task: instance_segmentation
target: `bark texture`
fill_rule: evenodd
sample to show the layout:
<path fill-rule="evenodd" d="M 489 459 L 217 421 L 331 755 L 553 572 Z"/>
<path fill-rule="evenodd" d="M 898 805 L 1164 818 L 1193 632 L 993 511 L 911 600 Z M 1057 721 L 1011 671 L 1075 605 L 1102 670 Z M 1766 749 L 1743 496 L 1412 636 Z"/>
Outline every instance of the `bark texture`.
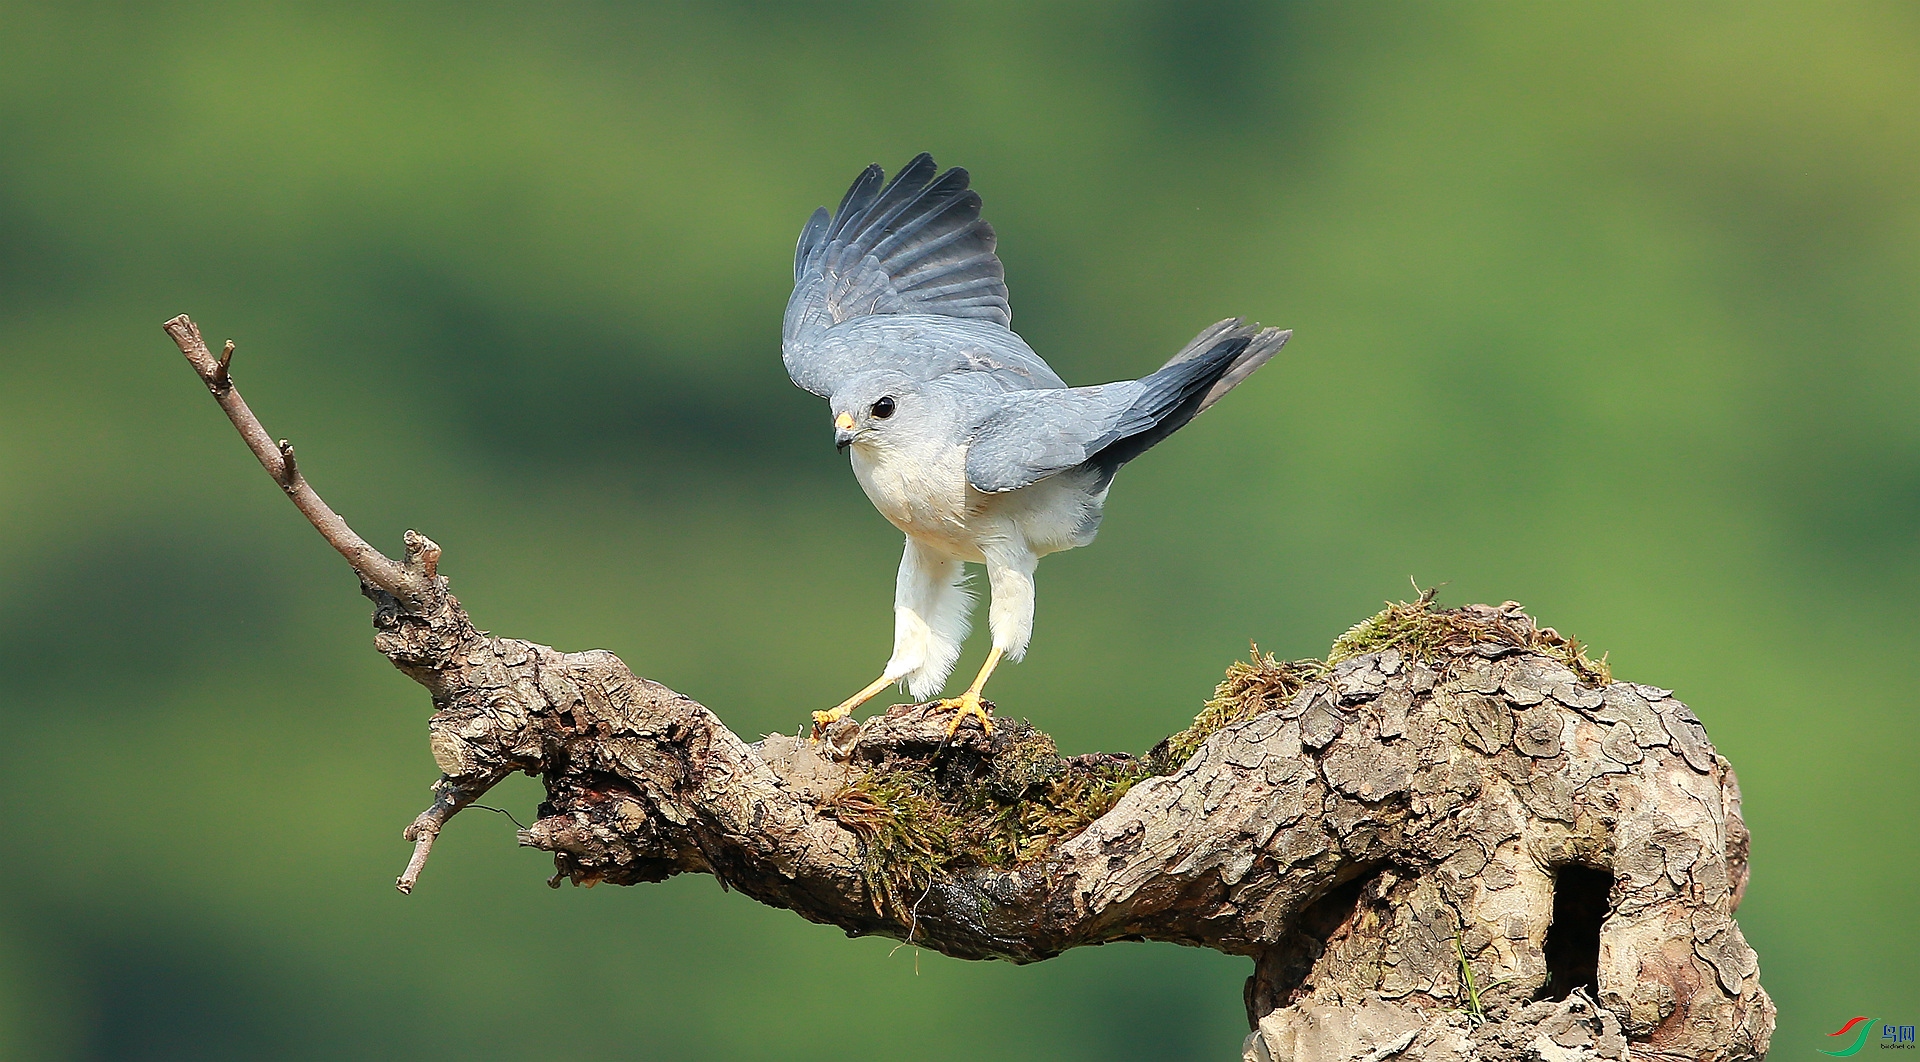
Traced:
<path fill-rule="evenodd" d="M 368 571 L 311 511 L 308 516 L 355 567 L 373 602 L 376 648 L 431 693 L 435 803 L 406 830 L 416 852 L 399 884 L 410 890 L 443 823 L 513 771 L 540 776 L 548 795 L 520 842 L 554 853 L 558 882 L 636 884 L 688 872 L 854 935 L 881 934 L 962 958 L 1045 959 L 1072 947 L 1121 940 L 1165 940 L 1251 957 L 1245 1059 L 1746 1059 L 1764 1056 L 1774 1019 L 1755 960 L 1732 916 L 1747 880 L 1748 840 L 1733 772 L 1691 711 L 1662 688 L 1617 681 L 1513 605 L 1438 611 L 1423 596 L 1350 630 L 1323 661 L 1237 663 L 1193 727 L 1140 758 L 1122 754 L 1062 758 L 1043 733 L 1007 720 L 990 737 L 971 724 L 947 739 L 947 716 L 916 705 L 837 725 L 817 741 L 779 735 L 748 744 L 695 701 L 639 676 L 606 651 L 569 653 L 476 630 L 436 569 L 439 547 L 409 531 L 407 559 Z M 186 318 L 167 327 L 251 444 L 265 437 Z M 302 507 L 336 518 L 276 452 L 255 444 L 263 464 Z"/>

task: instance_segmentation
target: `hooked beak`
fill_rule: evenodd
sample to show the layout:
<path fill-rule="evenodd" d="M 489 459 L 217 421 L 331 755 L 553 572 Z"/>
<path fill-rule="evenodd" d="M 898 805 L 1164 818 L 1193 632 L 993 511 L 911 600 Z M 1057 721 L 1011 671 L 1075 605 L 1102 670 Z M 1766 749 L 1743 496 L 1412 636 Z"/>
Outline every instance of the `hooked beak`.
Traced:
<path fill-rule="evenodd" d="M 836 449 L 842 452 L 846 450 L 858 433 L 856 424 L 850 414 L 843 412 L 838 414 L 834 422 Z"/>

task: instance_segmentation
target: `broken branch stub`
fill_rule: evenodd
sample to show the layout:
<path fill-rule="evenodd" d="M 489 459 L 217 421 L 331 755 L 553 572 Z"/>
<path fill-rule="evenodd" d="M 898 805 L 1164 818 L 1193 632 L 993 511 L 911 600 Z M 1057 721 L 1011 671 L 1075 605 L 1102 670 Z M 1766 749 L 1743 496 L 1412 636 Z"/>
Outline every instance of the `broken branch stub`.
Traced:
<path fill-rule="evenodd" d="M 881 934 L 961 958 L 1046 959 L 1076 945 L 1157 939 L 1249 956 L 1247 1059 L 1751 1059 L 1764 1055 L 1774 1022 L 1753 954 L 1732 917 L 1747 879 L 1747 840 L 1735 777 L 1692 712 L 1663 689 L 1619 681 L 1514 604 L 1433 610 L 1430 597 L 1393 607 L 1342 635 L 1326 661 L 1278 662 L 1264 655 L 1235 665 L 1193 725 L 1146 755 L 1061 756 L 1044 733 L 1007 719 L 989 737 L 971 723 L 947 739 L 947 716 L 920 704 L 833 726 L 820 744 L 778 735 L 747 744 L 694 700 L 638 676 L 607 651 L 569 653 L 476 630 L 437 572 L 440 548 L 410 532 L 406 562 L 375 578 L 355 562 L 375 607 L 376 648 L 432 694 L 436 801 L 406 831 L 416 848 L 400 886 L 411 889 L 441 827 L 503 777 L 518 770 L 543 778 L 547 797 L 520 842 L 553 853 L 559 882 L 635 884 L 690 872 L 852 935 Z M 252 446 L 251 419 L 230 383 L 218 396 Z"/>

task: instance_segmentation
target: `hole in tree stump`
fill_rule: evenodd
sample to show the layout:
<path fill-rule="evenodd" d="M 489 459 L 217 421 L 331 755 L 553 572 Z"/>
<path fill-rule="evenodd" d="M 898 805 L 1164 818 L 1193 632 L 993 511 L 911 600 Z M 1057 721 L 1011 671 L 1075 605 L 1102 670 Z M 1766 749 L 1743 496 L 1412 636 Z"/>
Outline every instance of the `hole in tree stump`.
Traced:
<path fill-rule="evenodd" d="M 1555 881 L 1552 918 L 1543 949 L 1549 976 L 1537 999 L 1557 1001 L 1566 999 L 1575 988 L 1585 988 L 1590 996 L 1597 996 L 1597 973 L 1600 929 L 1609 909 L 1609 899 L 1614 879 L 1610 871 L 1569 864 L 1558 869 Z"/>

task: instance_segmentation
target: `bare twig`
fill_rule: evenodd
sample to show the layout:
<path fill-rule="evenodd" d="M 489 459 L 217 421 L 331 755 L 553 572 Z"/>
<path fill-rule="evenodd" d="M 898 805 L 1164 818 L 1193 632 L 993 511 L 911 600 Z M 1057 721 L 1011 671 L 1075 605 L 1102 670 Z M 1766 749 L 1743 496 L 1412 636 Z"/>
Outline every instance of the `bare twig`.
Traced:
<path fill-rule="evenodd" d="M 229 341 L 218 360 L 209 350 L 197 326 L 184 314 L 167 321 L 163 327 L 192 365 L 269 475 L 282 487 L 307 519 L 365 581 L 411 603 L 433 584 L 431 571 L 414 570 L 394 562 L 357 535 L 309 486 L 297 468 L 291 443 L 273 440 L 232 383 L 230 372 L 233 344 Z"/>
<path fill-rule="evenodd" d="M 438 833 L 453 816 L 483 795 L 499 780 L 500 775 L 491 775 L 478 779 L 457 779 L 444 775 L 434 785 L 435 799 L 432 805 L 418 816 L 403 832 L 403 838 L 414 843 L 414 851 L 403 873 L 396 881 L 396 887 L 402 894 L 410 894 L 430 854 Z"/>
<path fill-rule="evenodd" d="M 230 339 L 225 342 L 223 351 L 212 377 L 208 382 L 211 390 L 217 395 L 230 387 L 230 369 L 231 361 L 235 351 L 235 343 Z"/>

